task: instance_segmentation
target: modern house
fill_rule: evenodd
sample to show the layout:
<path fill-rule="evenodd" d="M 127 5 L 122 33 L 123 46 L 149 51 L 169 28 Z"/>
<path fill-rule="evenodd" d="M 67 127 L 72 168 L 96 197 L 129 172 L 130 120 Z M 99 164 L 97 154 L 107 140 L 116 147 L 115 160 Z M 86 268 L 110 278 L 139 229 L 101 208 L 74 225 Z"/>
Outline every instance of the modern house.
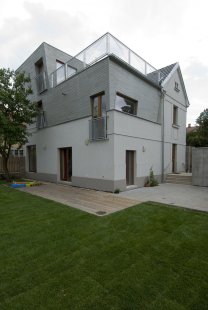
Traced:
<path fill-rule="evenodd" d="M 189 104 L 179 64 L 176 63 L 158 70 L 152 66 L 109 33 L 107 33 L 77 55 L 73 57 L 43 42 L 18 69 L 30 75 L 33 92 L 31 99 L 37 103 L 39 114 L 36 121 L 29 129 L 32 134 L 26 147 L 26 168 L 28 177 L 36 179 L 54 182 L 69 182 L 75 186 L 90 188 L 107 191 L 124 190 L 132 186 L 143 187 L 151 167 L 159 181 L 163 181 L 168 173 L 185 171 L 186 121 L 186 114 Z"/>

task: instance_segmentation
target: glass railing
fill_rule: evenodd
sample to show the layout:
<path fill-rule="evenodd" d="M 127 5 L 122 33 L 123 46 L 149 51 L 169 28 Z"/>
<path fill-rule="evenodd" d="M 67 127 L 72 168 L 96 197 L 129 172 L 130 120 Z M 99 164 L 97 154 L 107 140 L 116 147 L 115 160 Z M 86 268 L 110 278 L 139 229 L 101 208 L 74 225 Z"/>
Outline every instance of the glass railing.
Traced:
<path fill-rule="evenodd" d="M 36 79 L 36 84 L 38 92 L 40 93 L 47 89 L 46 80 L 46 76 L 45 72 L 40 73 L 39 75 L 37 75 L 35 79 Z"/>
<path fill-rule="evenodd" d="M 74 57 L 69 60 L 66 64 L 59 68 L 51 74 L 51 87 L 54 87 L 63 81 L 67 79 L 78 72 L 89 66 L 97 62 L 103 58 L 109 55 L 113 55 L 126 63 L 144 75 L 150 80 L 158 84 L 162 77 L 162 73 L 158 70 L 152 66 L 142 58 L 130 49 L 124 44 L 109 33 L 107 33 L 97 40 L 81 52 Z M 76 68 L 76 71 L 74 71 L 69 75 L 66 74 L 67 68 L 68 67 Z"/>
<path fill-rule="evenodd" d="M 46 112 L 43 111 L 39 112 L 36 118 L 36 125 L 37 129 L 40 129 L 46 127 L 46 122 L 45 113 Z"/>
<path fill-rule="evenodd" d="M 101 117 L 97 118 L 93 118 L 89 120 L 89 137 L 90 141 L 96 140 L 100 140 L 107 139 L 107 121 L 106 117 Z"/>

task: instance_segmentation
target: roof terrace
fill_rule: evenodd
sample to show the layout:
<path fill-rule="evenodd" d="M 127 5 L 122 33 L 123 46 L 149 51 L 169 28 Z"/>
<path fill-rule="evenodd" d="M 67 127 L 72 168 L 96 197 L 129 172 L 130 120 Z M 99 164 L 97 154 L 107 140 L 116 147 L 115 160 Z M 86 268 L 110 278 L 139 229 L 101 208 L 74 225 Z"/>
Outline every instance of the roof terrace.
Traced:
<path fill-rule="evenodd" d="M 64 81 L 81 71 L 108 56 L 113 55 L 144 75 L 147 78 L 158 85 L 159 85 L 163 77 L 163 73 L 155 68 L 120 41 L 109 33 L 107 33 L 101 37 L 94 42 L 78 54 L 70 59 L 67 63 L 64 64 L 51 74 L 50 79 L 50 84 L 52 88 Z"/>

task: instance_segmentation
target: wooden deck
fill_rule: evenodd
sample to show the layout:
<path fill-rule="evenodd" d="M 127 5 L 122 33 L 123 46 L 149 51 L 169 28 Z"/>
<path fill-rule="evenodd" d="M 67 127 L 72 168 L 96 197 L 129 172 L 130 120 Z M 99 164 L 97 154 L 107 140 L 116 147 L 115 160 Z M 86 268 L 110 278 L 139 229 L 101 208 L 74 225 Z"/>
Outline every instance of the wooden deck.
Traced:
<path fill-rule="evenodd" d="M 127 208 L 137 204 L 142 203 L 135 199 L 127 198 L 119 196 L 115 194 L 92 190 L 83 188 L 73 187 L 68 185 L 64 185 L 49 183 L 45 183 L 40 186 L 23 188 L 20 190 L 26 192 L 58 202 L 62 203 L 69 206 L 97 215 L 105 215 Z"/>

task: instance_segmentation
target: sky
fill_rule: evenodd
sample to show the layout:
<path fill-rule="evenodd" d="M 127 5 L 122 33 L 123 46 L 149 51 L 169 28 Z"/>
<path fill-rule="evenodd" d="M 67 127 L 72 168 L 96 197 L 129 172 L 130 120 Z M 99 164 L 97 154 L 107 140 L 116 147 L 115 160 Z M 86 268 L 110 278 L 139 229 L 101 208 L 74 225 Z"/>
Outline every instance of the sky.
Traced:
<path fill-rule="evenodd" d="M 50 0 L 0 0 L 0 67 L 17 69 L 22 63 L 42 42 L 46 42 L 70 54 L 75 55 L 105 33 L 109 32 L 115 36 L 157 69 L 179 61 L 182 72 L 190 104 L 187 115 L 187 124 L 195 124 L 196 119 L 202 111 L 208 107 L 208 9 L 208 0 L 107 0 L 103 1 L 95 0 L 60 0 L 56 1 Z"/>

